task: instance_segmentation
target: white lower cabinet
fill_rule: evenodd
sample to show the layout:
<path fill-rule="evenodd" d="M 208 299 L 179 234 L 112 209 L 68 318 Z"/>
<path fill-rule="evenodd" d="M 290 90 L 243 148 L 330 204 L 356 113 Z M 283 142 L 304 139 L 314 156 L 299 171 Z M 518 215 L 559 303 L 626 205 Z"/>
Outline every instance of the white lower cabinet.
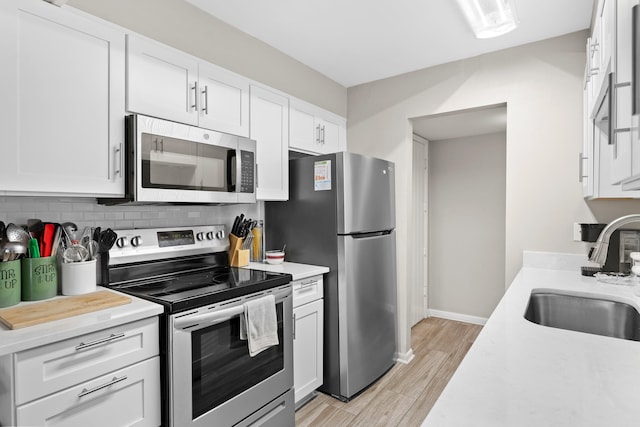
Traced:
<path fill-rule="evenodd" d="M 155 357 L 124 368 L 26 404 L 17 408 L 17 425 L 80 427 L 90 426 L 94 427 L 105 426 L 160 426 L 160 399 L 159 356 Z"/>
<path fill-rule="evenodd" d="M 153 317 L 18 352 L 12 355 L 6 369 L 12 378 L 7 384 L 12 384 L 11 400 L 12 415 L 2 414 L 0 421 L 9 425 L 58 426 L 72 427 L 99 426 L 158 426 L 161 422 L 160 380 L 159 359 L 159 329 L 157 317 Z"/>
<path fill-rule="evenodd" d="M 323 324 L 324 318 L 323 295 L 323 280 L 321 275 L 294 281 L 293 286 L 294 343 L 294 380 L 295 402 L 296 406 L 302 404 L 323 382 Z"/>

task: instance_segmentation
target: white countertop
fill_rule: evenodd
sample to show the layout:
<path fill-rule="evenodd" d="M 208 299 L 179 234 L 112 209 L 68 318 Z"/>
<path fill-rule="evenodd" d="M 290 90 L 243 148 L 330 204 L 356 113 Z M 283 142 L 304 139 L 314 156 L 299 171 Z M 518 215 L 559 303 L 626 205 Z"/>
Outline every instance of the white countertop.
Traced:
<path fill-rule="evenodd" d="M 128 295 L 132 299 L 131 303 L 44 323 L 14 330 L 13 331 L 0 323 L 0 356 L 43 345 L 88 333 L 111 327 L 162 314 L 163 309 L 161 305 L 132 296 Z M 99 287 L 96 289 L 119 293 L 108 288 Z M 34 304 L 44 301 L 24 302 L 19 304 Z M 58 296 L 54 298 L 67 298 L 64 296 Z"/>
<path fill-rule="evenodd" d="M 536 262 L 528 263 L 525 252 L 525 265 L 507 291 L 422 425 L 426 427 L 481 426 L 491 427 L 588 426 L 640 426 L 640 342 L 632 341 L 541 326 L 527 321 L 523 316 L 532 289 L 541 288 L 564 291 L 571 294 L 605 296 L 609 299 L 626 302 L 640 309 L 640 299 L 629 286 L 605 284 L 580 275 L 579 265 L 563 270 L 567 263 L 555 262 L 563 257 L 557 253 L 552 268 L 541 268 L 540 256 L 533 254 Z"/>
<path fill-rule="evenodd" d="M 318 275 L 321 275 L 330 271 L 328 267 L 288 262 L 286 261 L 280 264 L 271 264 L 255 262 L 250 262 L 246 268 L 272 272 L 292 274 L 293 280 L 298 280 Z"/>

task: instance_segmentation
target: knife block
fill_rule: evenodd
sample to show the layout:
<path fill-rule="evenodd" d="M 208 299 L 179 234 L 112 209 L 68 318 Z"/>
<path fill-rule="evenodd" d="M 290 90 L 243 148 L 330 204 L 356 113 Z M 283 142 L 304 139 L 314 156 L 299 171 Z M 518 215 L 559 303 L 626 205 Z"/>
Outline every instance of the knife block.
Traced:
<path fill-rule="evenodd" d="M 230 245 L 229 252 L 230 265 L 234 267 L 243 267 L 249 264 L 250 253 L 250 249 L 241 249 L 243 243 L 243 239 L 236 236 L 232 234 L 229 234 Z"/>

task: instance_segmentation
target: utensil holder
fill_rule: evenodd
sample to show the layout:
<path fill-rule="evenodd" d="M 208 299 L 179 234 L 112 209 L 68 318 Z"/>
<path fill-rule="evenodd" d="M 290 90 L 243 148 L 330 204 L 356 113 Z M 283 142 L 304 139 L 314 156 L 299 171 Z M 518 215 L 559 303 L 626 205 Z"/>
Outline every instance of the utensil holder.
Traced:
<path fill-rule="evenodd" d="M 23 258 L 21 261 L 21 299 L 24 301 L 33 301 L 51 298 L 57 295 L 58 287 L 58 281 L 57 260 L 54 255 L 49 257 L 35 258 Z"/>
<path fill-rule="evenodd" d="M 250 253 L 250 249 L 241 249 L 243 243 L 243 239 L 236 236 L 232 234 L 229 234 L 230 245 L 229 252 L 230 265 L 236 267 L 243 267 L 249 264 Z"/>
<path fill-rule="evenodd" d="M 61 266 L 61 287 L 63 295 L 79 295 L 89 293 L 96 291 L 96 259 L 82 262 L 62 263 Z"/>
<path fill-rule="evenodd" d="M 13 260 L 15 261 L 0 262 L 0 308 L 12 306 L 21 302 L 21 264 L 20 260 Z"/>

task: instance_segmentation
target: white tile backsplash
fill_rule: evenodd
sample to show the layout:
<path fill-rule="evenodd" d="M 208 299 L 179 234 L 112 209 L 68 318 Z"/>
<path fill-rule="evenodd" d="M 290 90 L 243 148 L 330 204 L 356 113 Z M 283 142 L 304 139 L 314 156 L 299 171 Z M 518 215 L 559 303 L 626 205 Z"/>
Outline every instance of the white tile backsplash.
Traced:
<path fill-rule="evenodd" d="M 19 225 L 25 225 L 29 218 L 38 218 L 46 222 L 74 222 L 81 228 L 88 226 L 117 229 L 223 224 L 230 228 L 236 215 L 243 213 L 248 217 L 256 219 L 264 219 L 263 203 L 212 206 L 208 205 L 150 205 L 134 206 L 126 205 L 106 206 L 97 204 L 96 199 L 80 198 L 0 196 L 0 219 L 6 224 L 12 222 Z"/>

